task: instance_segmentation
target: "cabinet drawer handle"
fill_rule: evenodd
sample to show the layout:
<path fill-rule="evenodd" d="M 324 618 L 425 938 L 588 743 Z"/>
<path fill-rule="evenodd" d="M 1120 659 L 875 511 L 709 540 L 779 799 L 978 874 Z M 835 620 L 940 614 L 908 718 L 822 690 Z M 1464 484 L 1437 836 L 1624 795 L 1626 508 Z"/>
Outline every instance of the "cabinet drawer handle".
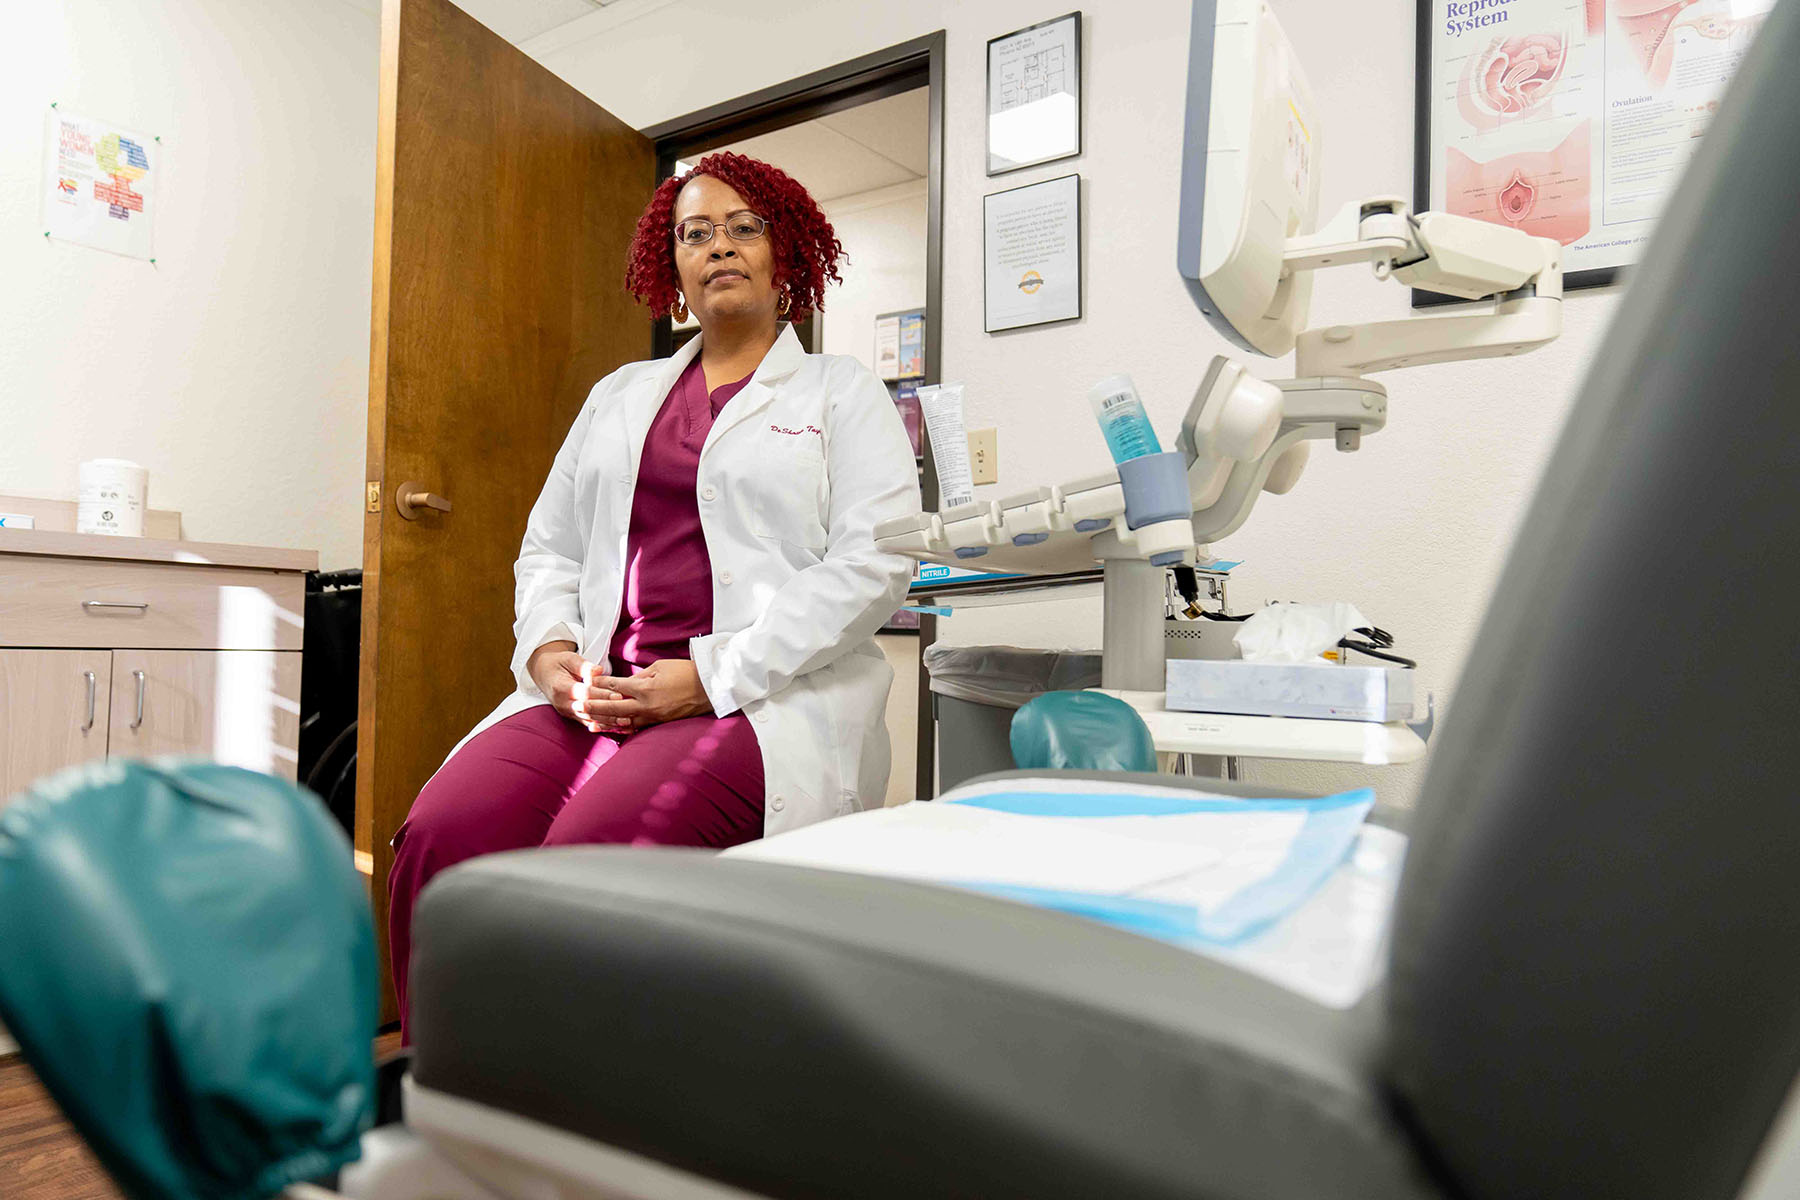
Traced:
<path fill-rule="evenodd" d="M 97 678 L 95 673 L 90 670 L 82 672 L 86 682 L 87 700 L 86 720 L 81 729 L 84 734 L 91 731 L 95 723 L 96 711 Z"/>
<path fill-rule="evenodd" d="M 125 609 L 139 611 L 146 611 L 150 605 L 146 602 L 115 602 L 87 600 L 80 603 L 85 610 L 108 609 Z"/>
<path fill-rule="evenodd" d="M 130 729 L 134 731 L 140 728 L 144 720 L 146 684 L 146 673 L 142 670 L 136 670 L 131 673 L 136 681 L 136 710 L 134 719 L 130 725 Z"/>

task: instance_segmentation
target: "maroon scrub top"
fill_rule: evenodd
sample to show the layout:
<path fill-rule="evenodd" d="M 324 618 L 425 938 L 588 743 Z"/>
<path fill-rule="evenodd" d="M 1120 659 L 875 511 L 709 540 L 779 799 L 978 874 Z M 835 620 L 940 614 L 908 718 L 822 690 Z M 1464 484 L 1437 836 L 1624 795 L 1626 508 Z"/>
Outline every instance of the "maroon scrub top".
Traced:
<path fill-rule="evenodd" d="M 613 674 L 636 674 L 659 659 L 690 659 L 689 640 L 712 633 L 713 608 L 710 558 L 699 517 L 696 484 L 701 449 L 719 411 L 749 382 L 750 376 L 708 391 L 698 354 L 675 383 L 646 435 L 634 494 L 626 547 L 622 609 L 608 652 Z"/>

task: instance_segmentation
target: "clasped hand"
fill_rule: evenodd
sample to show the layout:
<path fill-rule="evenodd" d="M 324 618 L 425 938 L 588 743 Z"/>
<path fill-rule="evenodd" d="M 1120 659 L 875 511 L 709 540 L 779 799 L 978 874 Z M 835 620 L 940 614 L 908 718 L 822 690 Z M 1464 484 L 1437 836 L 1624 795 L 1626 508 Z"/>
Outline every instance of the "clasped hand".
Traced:
<path fill-rule="evenodd" d="M 583 658 L 567 641 L 542 647 L 533 654 L 528 670 L 557 712 L 596 733 L 625 732 L 713 711 L 692 661 L 682 659 L 657 660 L 636 676 L 618 677 L 601 674 L 599 665 Z"/>

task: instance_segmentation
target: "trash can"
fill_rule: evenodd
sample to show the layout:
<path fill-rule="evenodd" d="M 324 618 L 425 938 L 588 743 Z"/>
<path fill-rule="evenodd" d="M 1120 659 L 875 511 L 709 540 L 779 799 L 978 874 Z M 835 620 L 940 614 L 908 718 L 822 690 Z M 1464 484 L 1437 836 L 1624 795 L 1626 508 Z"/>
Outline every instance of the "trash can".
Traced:
<path fill-rule="evenodd" d="M 354 823 L 362 585 L 362 570 L 311 573 L 307 576 L 302 659 L 301 718 L 298 751 L 298 780 L 322 799 L 348 835 L 354 837 Z"/>
<path fill-rule="evenodd" d="M 925 650 L 922 663 L 928 673 L 937 731 L 939 792 L 945 791 L 974 776 L 1014 768 L 1010 747 L 1010 727 L 1015 711 L 1046 692 L 1097 687 L 1101 681 L 1101 657 L 1098 651 L 1033 649 L 1008 646 L 966 646 L 935 644 Z"/>

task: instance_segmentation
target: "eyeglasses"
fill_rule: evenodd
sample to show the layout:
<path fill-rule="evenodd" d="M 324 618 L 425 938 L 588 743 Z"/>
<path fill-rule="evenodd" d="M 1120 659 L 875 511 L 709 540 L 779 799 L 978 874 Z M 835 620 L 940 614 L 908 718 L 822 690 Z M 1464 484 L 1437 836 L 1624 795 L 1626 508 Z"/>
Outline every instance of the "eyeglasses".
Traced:
<path fill-rule="evenodd" d="M 698 247 L 710 243 L 716 230 L 723 229 L 728 237 L 735 241 L 746 242 L 763 236 L 770 222 L 752 213 L 744 212 L 730 215 L 723 224 L 717 224 L 705 218 L 696 217 L 687 219 L 677 224 L 674 231 L 677 242 L 685 246 Z"/>

